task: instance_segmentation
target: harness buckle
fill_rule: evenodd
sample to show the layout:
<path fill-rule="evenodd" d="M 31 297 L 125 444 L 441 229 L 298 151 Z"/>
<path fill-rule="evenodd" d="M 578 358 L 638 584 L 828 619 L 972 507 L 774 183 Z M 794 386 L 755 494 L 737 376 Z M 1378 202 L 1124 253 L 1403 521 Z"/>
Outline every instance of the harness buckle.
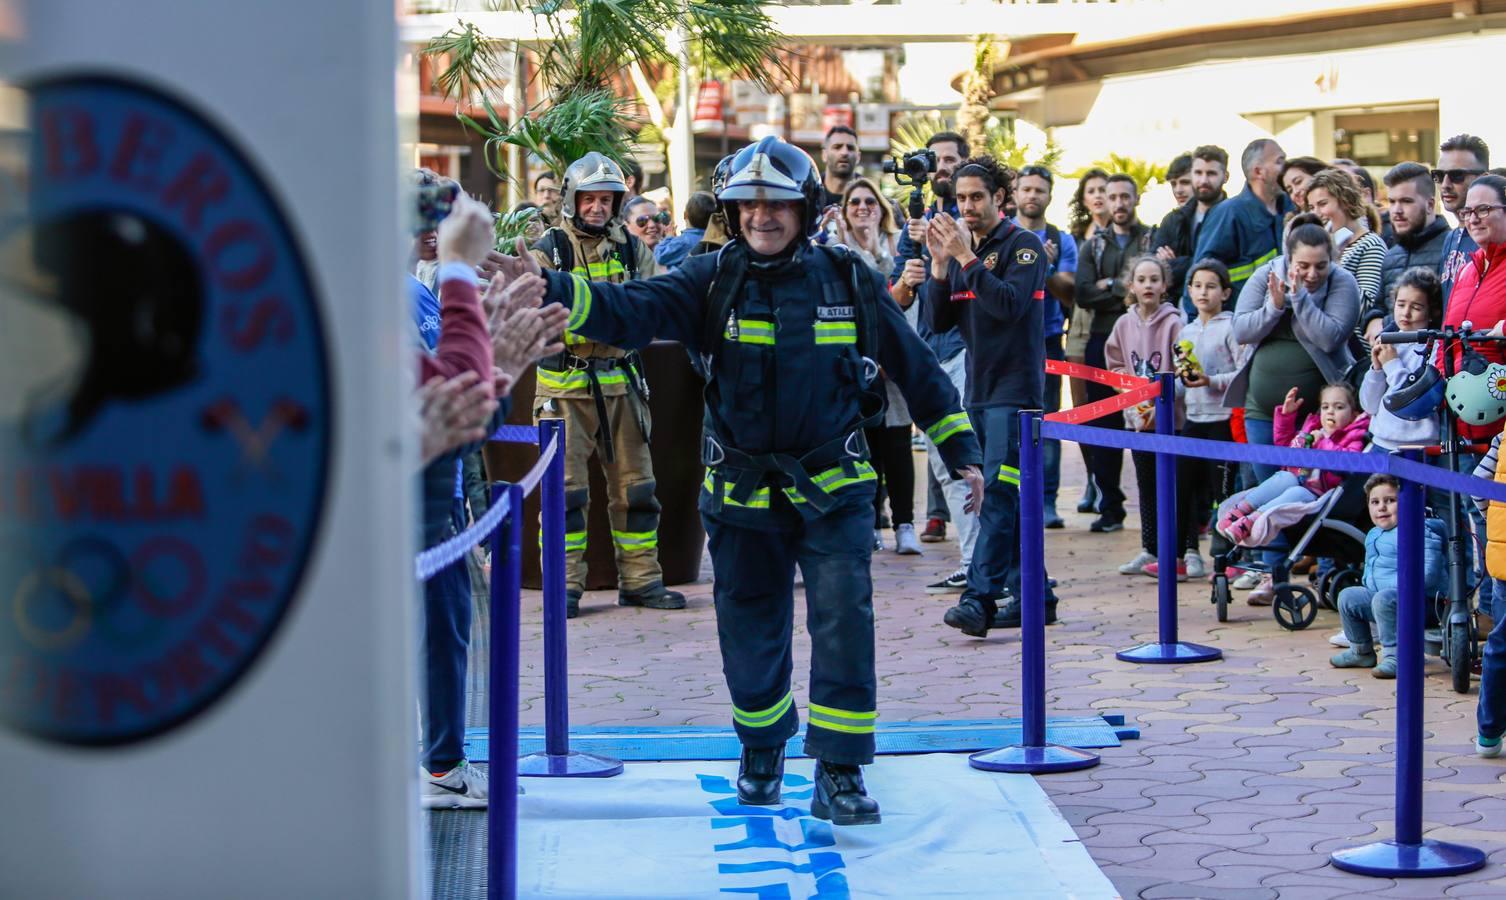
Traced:
<path fill-rule="evenodd" d="M 566 351 L 566 367 L 565 371 L 574 372 L 584 371 L 591 368 L 591 363 L 589 359 L 575 355 Z"/>
<path fill-rule="evenodd" d="M 863 457 L 862 436 L 861 432 L 855 430 L 848 435 L 843 445 L 844 451 L 849 457 L 856 458 Z"/>
<path fill-rule="evenodd" d="M 709 434 L 704 436 L 702 460 L 703 464 L 709 467 L 720 465 L 726 458 L 725 449 Z"/>
<path fill-rule="evenodd" d="M 879 364 L 871 358 L 865 356 L 862 357 L 864 381 L 862 387 L 866 388 L 873 384 L 877 378 L 880 370 Z"/>

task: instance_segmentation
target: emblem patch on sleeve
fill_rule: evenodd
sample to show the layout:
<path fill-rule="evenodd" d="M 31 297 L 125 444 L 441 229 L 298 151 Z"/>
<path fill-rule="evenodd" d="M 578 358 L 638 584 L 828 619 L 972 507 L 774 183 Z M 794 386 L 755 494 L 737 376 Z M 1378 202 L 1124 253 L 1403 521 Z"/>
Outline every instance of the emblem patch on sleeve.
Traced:
<path fill-rule="evenodd" d="M 1031 248 L 1022 247 L 1017 250 L 1015 256 L 1016 262 L 1021 265 L 1032 265 L 1038 258 L 1039 254 Z"/>

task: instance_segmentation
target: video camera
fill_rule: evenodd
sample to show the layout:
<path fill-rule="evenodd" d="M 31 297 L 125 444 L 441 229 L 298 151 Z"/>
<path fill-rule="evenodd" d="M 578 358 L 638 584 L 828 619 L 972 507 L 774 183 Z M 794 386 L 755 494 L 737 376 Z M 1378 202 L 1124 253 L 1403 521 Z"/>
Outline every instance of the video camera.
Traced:
<path fill-rule="evenodd" d="M 937 156 L 930 148 L 922 148 L 907 153 L 900 159 L 890 158 L 883 161 L 881 167 L 883 173 L 893 175 L 899 184 L 912 187 L 908 203 L 908 212 L 910 219 L 920 218 L 924 213 L 924 187 L 929 179 L 929 175 L 937 170 Z"/>

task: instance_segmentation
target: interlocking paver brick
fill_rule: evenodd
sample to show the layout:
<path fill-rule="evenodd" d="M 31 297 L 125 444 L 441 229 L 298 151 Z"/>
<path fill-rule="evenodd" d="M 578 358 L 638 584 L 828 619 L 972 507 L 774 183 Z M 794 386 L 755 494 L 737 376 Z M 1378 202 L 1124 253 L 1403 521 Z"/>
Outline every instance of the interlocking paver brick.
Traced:
<path fill-rule="evenodd" d="M 1122 713 L 1142 737 L 1103 751 L 1100 767 L 1038 780 L 1124 897 L 1225 897 L 1329 900 L 1338 897 L 1506 897 L 1506 761 L 1479 760 L 1473 753 L 1474 697 L 1452 693 L 1443 666 L 1430 659 L 1426 679 L 1425 823 L 1427 836 L 1472 844 L 1492 854 L 1486 870 L 1457 878 L 1407 882 L 1350 875 L 1329 866 L 1327 853 L 1392 835 L 1396 688 L 1361 671 L 1333 669 L 1328 662 L 1337 616 L 1326 610 L 1307 631 L 1288 632 L 1237 593 L 1229 623 L 1216 622 L 1205 582 L 1178 585 L 1181 637 L 1224 648 L 1226 659 L 1203 665 L 1151 666 L 1118 662 L 1113 652 L 1157 636 L 1156 583 L 1148 578 L 1119 576 L 1112 567 L 1138 549 L 1137 508 L 1133 496 L 1126 531 L 1108 536 L 1087 533 L 1088 517 L 1067 513 L 1067 529 L 1047 533 L 1048 569 L 1060 581 L 1062 623 L 1047 629 L 1047 707 L 1051 715 L 1079 715 L 1100 709 Z M 613 591 L 587 593 L 581 618 L 570 622 L 572 723 L 728 726 L 729 716 L 708 581 L 683 587 L 690 608 L 671 612 L 618 608 Z M 994 632 L 986 642 L 961 636 L 940 621 L 955 595 L 927 596 L 922 586 L 956 567 L 954 544 L 928 544 L 922 557 L 873 556 L 880 716 L 888 722 L 1020 715 L 1020 640 L 1018 632 Z M 522 722 L 539 726 L 544 717 L 540 596 L 527 592 L 523 611 Z M 795 628 L 795 694 L 804 704 L 809 667 L 809 640 L 799 610 Z M 1064 453 L 1062 497 L 1075 497 L 1083 479 L 1078 453 Z"/>

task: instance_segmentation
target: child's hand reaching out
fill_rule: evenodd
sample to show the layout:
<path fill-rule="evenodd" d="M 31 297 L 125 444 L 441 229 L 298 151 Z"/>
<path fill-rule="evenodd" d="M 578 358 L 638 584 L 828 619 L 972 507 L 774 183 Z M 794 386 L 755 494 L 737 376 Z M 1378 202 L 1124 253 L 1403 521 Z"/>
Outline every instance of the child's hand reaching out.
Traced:
<path fill-rule="evenodd" d="M 1299 395 L 1298 387 L 1294 387 L 1289 390 L 1281 407 L 1282 412 L 1286 415 L 1295 415 L 1303 404 L 1303 402 Z"/>

